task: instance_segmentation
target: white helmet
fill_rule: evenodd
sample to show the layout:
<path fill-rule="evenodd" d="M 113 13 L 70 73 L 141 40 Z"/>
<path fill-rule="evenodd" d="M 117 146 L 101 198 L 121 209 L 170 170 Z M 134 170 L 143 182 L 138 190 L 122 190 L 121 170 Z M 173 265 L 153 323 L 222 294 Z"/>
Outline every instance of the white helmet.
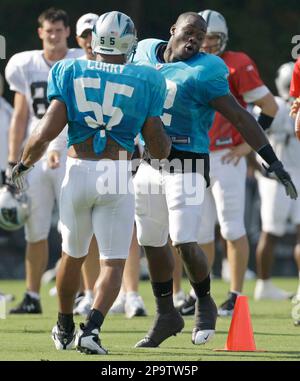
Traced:
<path fill-rule="evenodd" d="M 127 57 L 133 52 L 136 47 L 137 42 L 136 31 L 134 24 L 130 17 L 118 11 L 113 11 L 101 15 L 97 21 L 92 32 L 92 40 L 91 45 L 94 53 L 97 53 L 111 55 L 124 55 Z"/>
<path fill-rule="evenodd" d="M 0 227 L 5 230 L 10 231 L 18 230 L 20 228 L 24 225 L 29 215 L 30 211 L 30 207 L 29 203 L 28 198 L 25 193 L 14 190 L 11 186 L 5 186 L 0 189 Z"/>
<path fill-rule="evenodd" d="M 225 50 L 228 39 L 228 30 L 225 18 L 218 12 L 211 10 L 205 10 L 201 12 L 198 13 L 204 18 L 207 24 L 207 30 L 206 34 L 211 34 L 218 35 L 220 39 L 219 48 L 219 50 L 214 54 L 220 54 Z"/>
<path fill-rule="evenodd" d="M 294 62 L 288 62 L 283 64 L 278 68 L 276 77 L 275 82 L 279 96 L 283 98 L 284 100 L 288 101 L 290 97 L 289 93 L 290 85 L 290 84 L 292 77 L 294 66 Z"/>

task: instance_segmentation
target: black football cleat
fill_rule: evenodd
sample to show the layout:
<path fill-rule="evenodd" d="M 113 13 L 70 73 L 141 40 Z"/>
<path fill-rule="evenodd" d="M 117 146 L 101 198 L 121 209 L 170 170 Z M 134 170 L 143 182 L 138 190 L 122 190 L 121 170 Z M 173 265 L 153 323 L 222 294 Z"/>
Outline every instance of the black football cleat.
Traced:
<path fill-rule="evenodd" d="M 26 293 L 25 292 L 23 300 L 15 307 L 11 309 L 10 309 L 9 313 L 12 314 L 41 314 L 42 312 L 41 304 L 39 299 L 33 298 L 28 294 Z"/>
<path fill-rule="evenodd" d="M 73 327 L 70 332 L 68 332 L 64 330 L 60 327 L 58 323 L 53 327 L 51 336 L 57 350 L 68 350 L 73 349 L 75 341 L 75 325 L 73 325 Z"/>
<path fill-rule="evenodd" d="M 163 314 L 157 312 L 155 319 L 154 324 L 146 336 L 135 345 L 135 348 L 157 347 L 164 341 L 171 336 L 176 334 L 180 332 L 184 327 L 184 321 L 179 312 L 175 308 L 172 312 Z"/>
<path fill-rule="evenodd" d="M 194 315 L 195 313 L 195 309 L 196 299 L 190 295 L 187 295 L 184 302 L 180 308 L 178 309 L 181 315 L 183 316 L 187 316 Z"/>
<path fill-rule="evenodd" d="M 230 292 L 228 294 L 228 299 L 219 306 L 218 311 L 218 315 L 221 317 L 232 316 L 233 314 L 234 308 L 236 301 L 238 295 L 234 293 Z"/>
<path fill-rule="evenodd" d="M 217 317 L 217 307 L 214 301 L 210 295 L 205 296 L 198 299 L 196 304 L 195 323 L 195 327 L 192 333 L 192 343 L 196 345 L 200 345 L 205 344 L 211 340 L 214 337 Z"/>
<path fill-rule="evenodd" d="M 75 344 L 77 351 L 83 353 L 91 355 L 89 354 L 107 355 L 108 351 L 104 348 L 102 347 L 100 338 L 99 337 L 99 332 L 100 332 L 98 328 L 90 329 L 86 328 L 84 324 L 82 323 L 81 322 L 79 330 L 77 332 L 75 340 Z"/>

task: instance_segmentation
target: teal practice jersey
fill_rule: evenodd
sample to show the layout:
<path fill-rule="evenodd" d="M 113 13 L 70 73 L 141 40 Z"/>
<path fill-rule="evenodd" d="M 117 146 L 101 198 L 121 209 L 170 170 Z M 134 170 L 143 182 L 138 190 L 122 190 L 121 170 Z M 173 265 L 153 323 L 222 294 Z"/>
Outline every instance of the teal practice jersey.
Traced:
<path fill-rule="evenodd" d="M 168 44 L 164 41 L 155 39 L 147 39 L 139 42 L 134 58 L 134 63 L 153 65 L 163 74 L 166 79 L 167 85 L 167 94 L 162 117 L 163 122 L 175 148 L 182 151 L 186 151 L 198 153 L 209 153 L 209 139 L 208 132 L 212 125 L 215 113 L 215 111 L 209 104 L 211 100 L 229 94 L 229 85 L 227 80 L 228 74 L 228 70 L 222 59 L 214 55 L 204 53 L 200 53 L 186 61 L 181 61 L 174 63 L 161 63 L 157 57 L 157 50 L 161 44 Z"/>
<path fill-rule="evenodd" d="M 164 76 L 152 67 L 130 64 L 122 65 L 110 64 L 96 61 L 80 60 L 62 60 L 55 64 L 49 73 L 48 86 L 48 97 L 49 101 L 56 99 L 65 103 L 67 109 L 68 125 L 68 147 L 76 143 L 80 143 L 93 136 L 94 150 L 98 154 L 104 150 L 107 136 L 113 139 L 125 149 L 130 152 L 134 152 L 134 139 L 141 130 L 146 118 L 161 115 L 166 94 L 166 86 Z"/>

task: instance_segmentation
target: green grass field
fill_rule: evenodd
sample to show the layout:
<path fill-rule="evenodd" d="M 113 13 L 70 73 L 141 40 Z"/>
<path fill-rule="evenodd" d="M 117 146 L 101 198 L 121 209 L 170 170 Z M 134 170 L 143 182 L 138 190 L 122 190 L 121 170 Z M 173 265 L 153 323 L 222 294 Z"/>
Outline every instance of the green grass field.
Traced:
<path fill-rule="evenodd" d="M 252 297 L 254 286 L 254 281 L 246 281 L 245 294 L 249 296 L 249 305 L 251 313 L 256 345 L 258 349 L 266 350 L 263 352 L 217 352 L 213 349 L 224 348 L 230 323 L 230 318 L 218 318 L 216 337 L 205 346 L 196 346 L 191 343 L 191 333 L 193 326 L 193 317 L 187 317 L 185 327 L 182 333 L 163 342 L 160 348 L 150 349 L 134 349 L 134 344 L 142 338 L 152 323 L 154 312 L 154 305 L 149 282 L 140 282 L 140 292 L 144 298 L 148 313 L 148 317 L 142 317 L 127 319 L 122 315 L 114 316 L 108 316 L 103 326 L 101 336 L 102 343 L 109 351 L 109 356 L 87 356 L 74 351 L 57 352 L 50 337 L 51 330 L 56 321 L 57 311 L 56 298 L 48 296 L 48 291 L 53 284 L 43 286 L 42 297 L 43 314 L 39 316 L 23 315 L 24 316 L 9 315 L 6 319 L 0 320 L 0 360 L 35 360 L 108 361 L 112 360 L 127 361 L 227 361 L 262 361 L 279 361 L 286 360 L 293 361 L 300 360 L 300 327 L 293 327 L 291 316 L 291 303 L 287 301 L 276 302 L 272 301 L 254 302 Z M 24 282 L 16 281 L 0 281 L 0 291 L 14 293 L 19 301 L 24 289 Z M 218 304 L 223 301 L 228 289 L 228 285 L 220 280 L 213 280 L 212 285 L 213 294 Z M 297 280 L 293 278 L 276 278 L 273 283 L 289 291 L 295 291 L 297 286 Z M 188 290 L 188 285 L 185 281 L 183 289 Z M 76 322 L 83 320 L 76 317 Z"/>

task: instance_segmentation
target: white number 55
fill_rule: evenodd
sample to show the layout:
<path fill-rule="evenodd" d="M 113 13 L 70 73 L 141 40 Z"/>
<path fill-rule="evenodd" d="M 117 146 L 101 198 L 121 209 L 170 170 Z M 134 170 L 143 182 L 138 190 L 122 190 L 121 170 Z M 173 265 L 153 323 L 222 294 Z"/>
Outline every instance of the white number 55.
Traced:
<path fill-rule="evenodd" d="M 101 81 L 100 78 L 81 78 L 74 79 L 74 88 L 77 105 L 80 112 L 86 112 L 93 111 L 95 118 L 88 116 L 84 118 L 89 127 L 96 128 L 104 125 L 103 115 L 111 117 L 105 128 L 110 131 L 112 127 L 119 124 L 124 114 L 120 108 L 112 106 L 115 94 L 118 94 L 126 96 L 130 98 L 133 94 L 134 88 L 130 86 L 107 81 L 105 87 L 103 100 L 103 104 L 96 102 L 87 100 L 85 92 L 85 88 L 89 88 L 100 89 L 101 85 Z"/>

